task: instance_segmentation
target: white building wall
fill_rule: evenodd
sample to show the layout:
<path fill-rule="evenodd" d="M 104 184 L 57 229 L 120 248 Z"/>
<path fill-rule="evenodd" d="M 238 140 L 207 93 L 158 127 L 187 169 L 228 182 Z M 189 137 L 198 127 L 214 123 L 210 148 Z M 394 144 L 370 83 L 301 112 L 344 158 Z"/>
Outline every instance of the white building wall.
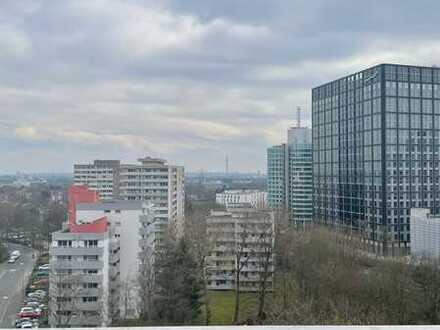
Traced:
<path fill-rule="evenodd" d="M 130 317 L 137 317 L 136 311 L 139 298 L 138 294 L 137 281 L 140 260 L 139 257 L 140 250 L 139 241 L 141 240 L 139 231 L 141 226 L 140 216 L 144 214 L 142 208 L 135 210 L 126 210 L 122 209 L 118 210 L 77 210 L 77 219 L 81 221 L 84 219 L 95 219 L 101 217 L 106 216 L 110 224 L 114 231 L 115 238 L 119 241 L 120 249 L 120 266 L 119 264 L 120 273 L 121 289 L 124 290 L 130 289 L 131 302 L 128 307 L 132 311 L 125 311 L 125 304 L 121 298 L 120 310 L 122 315 L 127 315 Z M 121 294 L 127 294 L 126 292 Z"/>
<path fill-rule="evenodd" d="M 102 285 L 103 292 L 102 293 L 102 310 L 103 322 L 101 326 L 104 327 L 111 323 L 111 319 L 109 303 L 110 296 L 109 287 L 110 282 L 109 277 L 109 268 L 110 268 L 109 264 L 110 250 L 109 246 L 110 240 L 110 236 L 106 235 L 103 240 L 98 241 L 98 247 L 103 247 L 103 263 L 102 276 L 103 280 Z"/>
<path fill-rule="evenodd" d="M 440 258 L 440 216 L 434 216 L 429 214 L 429 209 L 419 208 L 411 208 L 410 227 L 411 249 L 411 255 L 418 257 L 423 257 L 423 256 L 436 258 Z"/>

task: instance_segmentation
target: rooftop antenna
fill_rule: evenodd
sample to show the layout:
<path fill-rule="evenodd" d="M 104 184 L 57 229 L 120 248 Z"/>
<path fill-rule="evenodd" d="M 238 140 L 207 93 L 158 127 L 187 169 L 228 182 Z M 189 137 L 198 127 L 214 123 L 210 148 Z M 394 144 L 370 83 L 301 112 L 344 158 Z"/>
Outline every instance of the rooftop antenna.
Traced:
<path fill-rule="evenodd" d="M 301 108 L 299 105 L 297 108 L 297 127 L 300 128 L 301 126 Z"/>
<path fill-rule="evenodd" d="M 228 155 L 226 155 L 225 160 L 225 173 L 228 174 L 229 172 L 229 160 Z"/>

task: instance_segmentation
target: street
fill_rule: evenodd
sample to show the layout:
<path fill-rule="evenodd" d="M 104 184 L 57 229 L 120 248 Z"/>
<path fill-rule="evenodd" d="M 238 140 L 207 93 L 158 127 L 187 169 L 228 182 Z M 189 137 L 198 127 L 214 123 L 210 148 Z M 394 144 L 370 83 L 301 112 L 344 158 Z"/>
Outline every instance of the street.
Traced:
<path fill-rule="evenodd" d="M 12 250 L 19 250 L 21 253 L 21 257 L 13 264 L 4 263 L 0 264 L 0 328 L 9 328 L 14 327 L 14 323 L 16 314 L 22 305 L 22 301 L 24 296 L 24 291 L 28 278 L 31 273 L 35 263 L 36 259 L 32 258 L 33 251 L 31 248 L 13 244 L 8 247 Z"/>

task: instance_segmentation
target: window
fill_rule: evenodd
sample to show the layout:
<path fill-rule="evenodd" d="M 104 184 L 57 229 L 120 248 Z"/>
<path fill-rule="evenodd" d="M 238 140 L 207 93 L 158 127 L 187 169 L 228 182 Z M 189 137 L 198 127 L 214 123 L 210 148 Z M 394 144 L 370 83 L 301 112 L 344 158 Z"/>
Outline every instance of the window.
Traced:
<path fill-rule="evenodd" d="M 432 85 L 430 84 L 422 84 L 422 97 L 424 97 L 431 98 L 432 96 Z"/>
<path fill-rule="evenodd" d="M 83 304 L 84 303 L 96 302 L 98 301 L 98 297 L 94 296 L 90 297 L 82 297 Z"/>
<path fill-rule="evenodd" d="M 397 117 L 395 113 L 387 113 L 386 116 L 386 128 L 396 128 L 397 126 Z"/>
<path fill-rule="evenodd" d="M 409 102 L 408 98 L 398 98 L 398 110 L 399 112 L 403 112 L 405 113 L 409 112 Z"/>
<path fill-rule="evenodd" d="M 99 259 L 98 255 L 84 255 L 83 258 L 84 261 L 98 261 Z"/>
<path fill-rule="evenodd" d="M 421 110 L 420 99 L 412 99 L 410 100 L 411 108 L 411 112 L 414 113 L 419 113 Z"/>
<path fill-rule="evenodd" d="M 404 113 L 400 113 L 398 117 L 398 124 L 399 128 L 409 128 L 409 114 Z"/>
<path fill-rule="evenodd" d="M 94 289 L 98 288 L 98 283 L 83 283 L 83 288 L 86 289 Z"/>
<path fill-rule="evenodd" d="M 387 97 L 386 100 L 386 111 L 389 112 L 395 112 L 397 109 L 396 102 L 396 98 L 392 97 Z"/>
<path fill-rule="evenodd" d="M 90 248 L 99 246 L 98 245 L 98 240 L 88 240 L 84 241 L 84 243 L 85 247 L 89 247 Z"/>
<path fill-rule="evenodd" d="M 411 128 L 418 129 L 422 128 L 421 127 L 421 116 L 417 114 L 411 114 Z"/>
<path fill-rule="evenodd" d="M 405 82 L 399 82 L 398 85 L 398 92 L 399 96 L 409 96 L 409 84 Z"/>
<path fill-rule="evenodd" d="M 425 100 L 425 98 L 422 102 L 422 112 L 425 113 L 432 113 L 432 100 Z"/>
<path fill-rule="evenodd" d="M 72 247 L 72 241 L 70 240 L 59 240 L 58 243 L 58 247 Z"/>
<path fill-rule="evenodd" d="M 420 84 L 418 84 L 412 83 L 410 86 L 410 91 L 411 97 L 420 97 Z"/>

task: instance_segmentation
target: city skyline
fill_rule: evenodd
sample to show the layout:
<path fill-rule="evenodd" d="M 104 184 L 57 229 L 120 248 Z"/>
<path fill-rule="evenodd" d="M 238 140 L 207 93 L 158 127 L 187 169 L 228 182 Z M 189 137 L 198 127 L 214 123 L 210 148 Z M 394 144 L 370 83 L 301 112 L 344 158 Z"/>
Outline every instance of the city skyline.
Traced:
<path fill-rule="evenodd" d="M 31 5 L 5 0 L 0 5 L 0 90 L 2 173 L 31 172 L 68 172 L 75 161 L 87 162 L 96 159 L 119 159 L 128 162 L 143 154 L 167 159 L 192 171 L 223 171 L 225 155 L 229 155 L 230 171 L 265 172 L 265 148 L 281 140 L 284 132 L 295 120 L 295 106 L 303 106 L 303 124 L 311 128 L 310 113 L 311 88 L 345 75 L 381 63 L 398 63 L 432 66 L 440 53 L 440 45 L 436 38 L 436 10 L 440 5 L 434 1 L 411 3 L 373 1 L 358 7 L 346 1 L 307 3 L 303 1 L 292 3 L 273 1 L 269 7 L 264 1 L 237 3 L 233 1 L 168 1 L 162 2 L 114 1 L 110 7 L 104 1 L 64 2 L 33 1 Z M 375 12 L 374 20 L 369 14 Z"/>

